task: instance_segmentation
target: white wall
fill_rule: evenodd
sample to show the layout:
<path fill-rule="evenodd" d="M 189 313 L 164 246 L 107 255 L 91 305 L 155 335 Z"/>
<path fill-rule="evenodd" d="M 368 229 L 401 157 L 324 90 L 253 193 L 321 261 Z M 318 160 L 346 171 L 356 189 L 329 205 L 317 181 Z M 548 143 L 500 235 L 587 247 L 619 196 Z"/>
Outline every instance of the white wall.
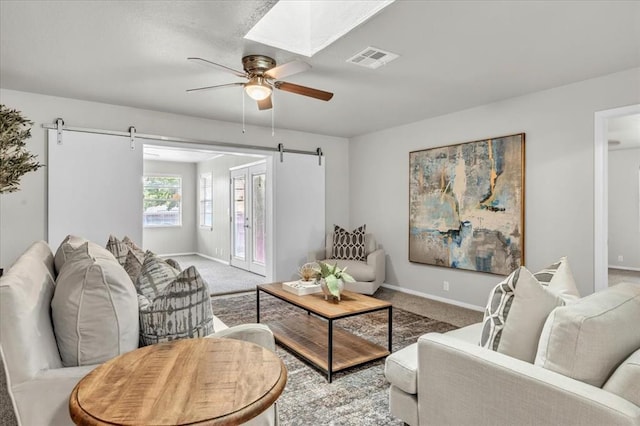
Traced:
<path fill-rule="evenodd" d="M 143 248 L 161 254 L 193 253 L 197 251 L 196 233 L 197 219 L 197 190 L 196 163 L 191 163 L 162 161 L 144 160 L 143 174 L 180 176 L 182 180 L 182 225 L 178 227 L 143 227 Z"/>
<path fill-rule="evenodd" d="M 629 149 L 608 151 L 608 258 L 609 267 L 633 268 L 640 271 L 640 190 L 639 186 L 640 164 L 640 149 Z M 618 261 L 618 256 L 623 256 L 623 261 Z"/>
<path fill-rule="evenodd" d="M 523 132 L 526 133 L 526 156 L 525 261 L 527 266 L 535 271 L 557 260 L 560 256 L 567 255 L 579 289 L 583 296 L 594 291 L 594 112 L 602 110 L 640 103 L 640 68 L 503 101 L 350 139 L 350 228 L 365 224 L 387 251 L 387 283 L 411 290 L 476 306 L 485 306 L 489 289 L 501 280 L 501 276 L 409 263 L 408 256 L 408 165 L 410 151 Z M 450 292 L 443 291 L 444 280 L 450 282 Z"/>
<path fill-rule="evenodd" d="M 198 163 L 197 168 L 197 172 L 198 180 L 201 173 L 212 172 L 213 196 L 213 225 L 211 229 L 197 227 L 197 252 L 212 257 L 219 259 L 225 262 L 229 262 L 230 246 L 230 219 L 229 168 L 254 162 L 260 159 L 253 157 L 246 157 L 231 155 L 226 155 L 204 162 Z"/>
<path fill-rule="evenodd" d="M 349 199 L 348 144 L 347 139 L 281 129 L 276 129 L 275 137 L 271 136 L 271 128 L 247 126 L 245 134 L 241 133 L 241 124 L 192 117 L 127 107 L 0 89 L 0 101 L 8 107 L 23 111 L 24 115 L 36 123 L 32 128 L 32 137 L 27 143 L 28 149 L 39 156 L 39 160 L 46 164 L 46 135 L 40 124 L 51 123 L 58 117 L 62 117 L 68 126 L 127 131 L 130 126 L 135 126 L 138 133 L 154 134 L 271 147 L 283 142 L 285 148 L 311 150 L 321 147 L 327 159 L 326 188 L 326 222 L 328 229 L 334 223 L 348 223 L 348 204 L 344 201 Z M 36 172 L 25 175 L 21 182 L 21 190 L 15 193 L 0 195 L 0 266 L 7 267 L 34 241 L 46 238 L 46 202 L 47 198 L 46 183 L 46 169 L 42 168 Z"/>

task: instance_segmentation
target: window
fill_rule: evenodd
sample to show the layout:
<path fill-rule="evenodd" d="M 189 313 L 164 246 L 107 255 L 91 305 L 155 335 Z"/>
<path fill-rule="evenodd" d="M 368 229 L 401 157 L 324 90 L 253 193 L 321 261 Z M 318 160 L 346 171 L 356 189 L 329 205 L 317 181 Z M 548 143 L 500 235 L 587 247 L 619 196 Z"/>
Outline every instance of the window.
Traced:
<path fill-rule="evenodd" d="M 203 173 L 200 175 L 199 186 L 199 198 L 200 202 L 199 211 L 199 218 L 200 227 L 212 228 L 212 179 L 212 173 Z"/>
<path fill-rule="evenodd" d="M 181 212 L 182 202 L 181 198 L 182 188 L 182 178 L 178 176 L 144 176 L 143 181 L 143 196 L 144 200 L 143 217 L 143 227 L 160 227 L 181 226 Z"/>

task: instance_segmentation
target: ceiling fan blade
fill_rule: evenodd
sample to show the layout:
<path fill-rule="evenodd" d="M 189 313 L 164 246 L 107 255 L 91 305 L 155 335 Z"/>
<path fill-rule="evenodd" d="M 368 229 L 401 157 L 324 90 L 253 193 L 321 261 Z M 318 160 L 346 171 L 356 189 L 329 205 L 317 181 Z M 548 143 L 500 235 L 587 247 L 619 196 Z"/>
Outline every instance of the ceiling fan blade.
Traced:
<path fill-rule="evenodd" d="M 267 110 L 272 108 L 272 99 L 271 94 L 270 96 L 262 100 L 257 101 L 259 111 L 260 110 Z"/>
<path fill-rule="evenodd" d="M 311 65 L 305 62 L 295 60 L 279 66 L 277 66 L 269 70 L 265 74 L 266 76 L 273 79 L 279 79 L 287 77 L 311 69 Z"/>
<path fill-rule="evenodd" d="M 333 93 L 328 92 L 303 86 L 291 83 L 284 82 L 280 81 L 276 81 L 273 86 L 281 90 L 314 98 L 325 101 L 329 101 L 333 97 Z"/>
<path fill-rule="evenodd" d="M 242 71 L 239 71 L 223 65 L 212 62 L 202 58 L 196 57 L 189 57 L 188 60 L 197 63 L 207 66 L 213 67 L 223 71 L 229 72 L 239 77 L 246 77 L 246 73 Z"/>
<path fill-rule="evenodd" d="M 197 88 L 189 89 L 186 90 L 186 92 L 191 93 L 189 92 L 201 91 L 220 88 L 238 86 L 244 86 L 244 83 L 236 82 L 237 83 L 232 83 L 219 85 L 209 86 Z"/>

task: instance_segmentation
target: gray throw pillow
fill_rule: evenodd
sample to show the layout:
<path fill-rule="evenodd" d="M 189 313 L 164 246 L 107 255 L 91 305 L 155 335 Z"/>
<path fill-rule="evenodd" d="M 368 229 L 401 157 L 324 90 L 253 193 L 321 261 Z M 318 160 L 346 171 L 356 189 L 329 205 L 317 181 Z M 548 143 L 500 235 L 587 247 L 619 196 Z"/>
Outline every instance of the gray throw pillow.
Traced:
<path fill-rule="evenodd" d="M 141 272 L 144 261 L 144 254 L 140 256 L 132 250 L 130 250 L 127 255 L 125 263 L 123 266 L 125 270 L 131 279 L 135 286 L 135 284 Z"/>
<path fill-rule="evenodd" d="M 106 249 L 110 251 L 118 261 L 120 265 L 124 265 L 129 248 L 123 241 L 121 241 L 111 234 L 106 245 Z"/>
<path fill-rule="evenodd" d="M 204 337 L 214 332 L 212 308 L 207 285 L 202 279 L 193 265 L 182 272 L 154 298 L 150 300 L 139 294 L 140 316 L 140 342 L 141 346 L 185 338 Z"/>
<path fill-rule="evenodd" d="M 146 297 L 147 299 L 152 300 L 159 294 L 163 292 L 164 288 L 174 281 L 178 275 L 179 271 L 172 267 L 163 260 L 150 251 L 146 251 L 143 264 L 139 274 L 135 282 L 135 286 L 138 293 Z"/>

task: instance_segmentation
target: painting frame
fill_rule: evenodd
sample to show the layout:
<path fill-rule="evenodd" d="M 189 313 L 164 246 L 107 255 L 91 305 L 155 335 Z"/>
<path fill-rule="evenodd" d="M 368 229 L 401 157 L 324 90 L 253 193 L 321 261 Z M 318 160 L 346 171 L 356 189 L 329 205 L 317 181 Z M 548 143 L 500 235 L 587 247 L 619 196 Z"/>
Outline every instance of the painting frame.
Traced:
<path fill-rule="evenodd" d="M 408 252 L 409 262 L 506 276 L 525 263 L 525 132 L 423 149 L 409 152 L 409 201 Z"/>

